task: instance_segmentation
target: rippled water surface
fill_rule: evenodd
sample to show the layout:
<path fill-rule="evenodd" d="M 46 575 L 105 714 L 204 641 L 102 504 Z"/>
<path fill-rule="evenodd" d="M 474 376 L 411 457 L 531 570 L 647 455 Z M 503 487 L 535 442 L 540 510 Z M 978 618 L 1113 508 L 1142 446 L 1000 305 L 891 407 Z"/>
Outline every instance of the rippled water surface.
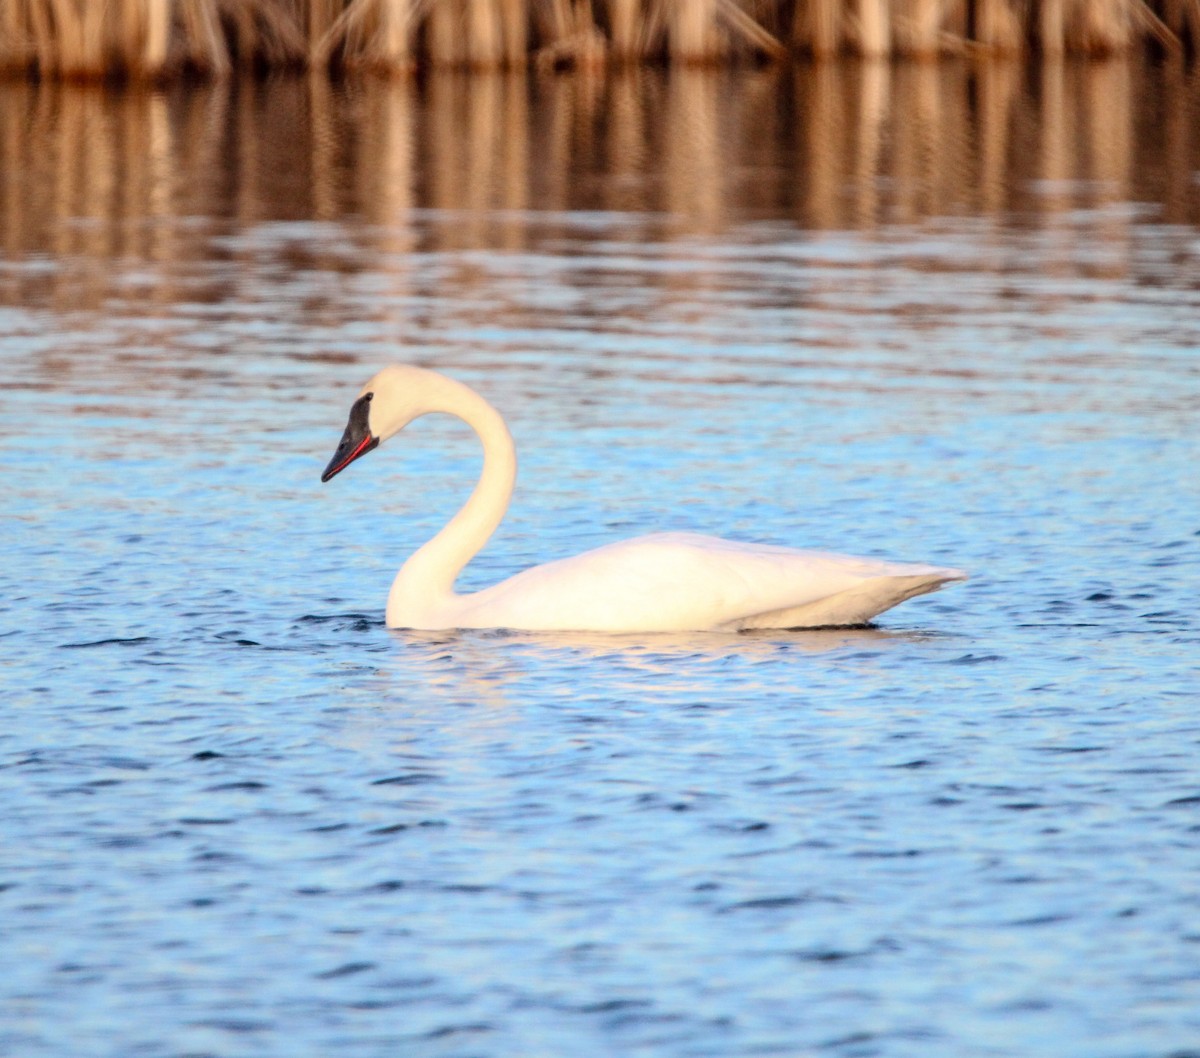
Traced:
<path fill-rule="evenodd" d="M 0 525 L 0 922 L 0 1052 L 24 1056 L 883 1056 L 1200 1055 L 1200 625 L 1196 614 L 1200 561 L 1200 157 L 1195 76 L 1100 65 L 1090 69 L 904 69 L 354 85 L 277 82 L 166 95 L 0 87 L 0 421 L 6 514 Z M 391 359 L 438 367 L 480 389 L 509 417 L 523 465 L 511 515 L 464 579 L 476 587 L 525 565 L 642 532 L 669 528 L 963 566 L 973 579 L 885 614 L 875 628 L 743 635 L 607 636 L 389 632 L 381 617 L 393 570 L 454 511 L 479 471 L 476 442 L 454 422 L 425 420 L 324 487 L 317 482 L 361 382 Z"/>

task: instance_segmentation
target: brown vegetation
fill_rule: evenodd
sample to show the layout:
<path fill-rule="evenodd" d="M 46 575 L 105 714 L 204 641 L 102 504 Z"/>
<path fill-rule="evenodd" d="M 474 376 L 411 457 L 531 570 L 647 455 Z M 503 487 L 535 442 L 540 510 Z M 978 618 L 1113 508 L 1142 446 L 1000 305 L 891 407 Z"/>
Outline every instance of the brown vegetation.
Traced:
<path fill-rule="evenodd" d="M 709 62 L 776 59 L 792 55 L 824 59 L 839 55 L 925 57 L 964 51 L 1111 54 L 1145 41 L 1172 52 L 1200 43 L 1200 0 L 867 0 L 104 0 L 0 0 L 0 70 L 63 78 L 159 78 L 181 72 L 219 75 L 243 65 L 258 68 L 367 68 L 404 74 L 419 65 L 481 69 L 536 65 L 589 65 L 646 61 Z"/>

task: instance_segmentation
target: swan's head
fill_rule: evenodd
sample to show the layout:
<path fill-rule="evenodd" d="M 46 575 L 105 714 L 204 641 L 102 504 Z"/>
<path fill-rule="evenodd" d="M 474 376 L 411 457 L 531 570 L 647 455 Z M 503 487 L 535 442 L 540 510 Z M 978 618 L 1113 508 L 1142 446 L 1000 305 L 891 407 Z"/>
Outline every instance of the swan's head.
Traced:
<path fill-rule="evenodd" d="M 421 415 L 437 408 L 435 395 L 440 383 L 450 382 L 433 371 L 406 365 L 392 365 L 382 370 L 363 386 L 350 411 L 347 425 L 333 457 L 320 478 L 322 482 L 327 482 L 352 462 L 373 449 Z"/>

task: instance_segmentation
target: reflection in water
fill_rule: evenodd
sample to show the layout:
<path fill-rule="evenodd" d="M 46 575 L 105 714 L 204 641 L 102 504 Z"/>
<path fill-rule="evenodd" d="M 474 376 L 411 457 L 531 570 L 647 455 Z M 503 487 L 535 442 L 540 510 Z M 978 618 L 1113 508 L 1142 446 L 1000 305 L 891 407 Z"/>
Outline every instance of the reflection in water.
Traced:
<path fill-rule="evenodd" d="M 625 72 L 558 77 L 437 75 L 423 83 L 329 82 L 321 78 L 226 85 L 166 93 L 0 84 L 0 217 L 5 255 L 54 254 L 56 258 L 174 260 L 195 257 L 197 241 L 210 237 L 186 218 L 216 214 L 246 225 L 260 219 L 329 218 L 355 212 L 376 227 L 384 248 L 401 252 L 412 245 L 414 208 L 470 213 L 471 223 L 429 227 L 430 244 L 526 246 L 547 223 L 538 214 L 565 210 L 648 211 L 672 234 L 709 233 L 746 218 L 790 213 L 802 228 L 861 230 L 938 215 L 1013 212 L 1049 220 L 1064 209 L 1124 201 L 1157 202 L 1167 223 L 1200 223 L 1200 197 L 1195 194 L 1200 75 L 1175 66 L 1147 69 L 1124 60 L 1083 66 L 1049 63 L 1031 75 L 1007 63 L 886 66 L 869 63 L 798 70 Z M 98 268 L 84 298 L 101 298 L 110 277 Z M 5 297 L 22 300 L 29 280 L 8 277 Z M 1147 155 L 1164 159 L 1162 167 L 1134 164 Z"/>
<path fill-rule="evenodd" d="M 713 632 L 612 634 L 578 632 L 562 633 L 537 633 L 502 630 L 477 632 L 427 632 L 406 630 L 400 635 L 407 649 L 430 659 L 449 650 L 458 658 L 453 670 L 457 682 L 466 671 L 474 677 L 501 683 L 513 673 L 513 656 L 575 658 L 585 661 L 608 661 L 657 679 L 671 679 L 683 662 L 718 665 L 734 657 L 752 663 L 776 661 L 786 654 L 840 654 L 861 659 L 880 656 L 890 648 L 936 638 L 932 632 L 869 627 L 754 631 L 742 633 Z M 498 640 L 505 644 L 506 651 L 497 651 L 494 644 Z"/>
<path fill-rule="evenodd" d="M 390 633 L 394 648 L 384 662 L 363 677 L 354 695 L 379 705 L 338 731 L 338 742 L 394 768 L 397 758 L 410 758 L 423 728 L 447 729 L 448 718 L 469 715 L 470 721 L 452 725 L 456 753 L 486 759 L 488 746 L 507 739 L 540 710 L 563 708 L 577 715 L 581 724 L 605 731 L 619 713 L 655 712 L 654 702 L 669 696 L 683 711 L 726 710 L 738 706 L 713 694 L 713 688 L 735 684 L 748 712 L 778 697 L 799 709 L 807 679 L 818 679 L 832 667 L 844 681 L 881 679 L 912 649 L 937 656 L 961 655 L 962 646 L 952 634 L 861 628 L 781 632 L 612 635 L 494 631 Z M 819 706 L 832 715 L 847 714 L 856 707 L 846 701 Z M 780 688 L 779 671 L 791 672 L 795 684 Z M 424 766 L 444 768 L 446 761 L 429 759 Z M 847 719 L 846 738 L 854 738 L 852 720 Z M 389 740 L 380 742 L 380 728 L 388 730 Z"/>

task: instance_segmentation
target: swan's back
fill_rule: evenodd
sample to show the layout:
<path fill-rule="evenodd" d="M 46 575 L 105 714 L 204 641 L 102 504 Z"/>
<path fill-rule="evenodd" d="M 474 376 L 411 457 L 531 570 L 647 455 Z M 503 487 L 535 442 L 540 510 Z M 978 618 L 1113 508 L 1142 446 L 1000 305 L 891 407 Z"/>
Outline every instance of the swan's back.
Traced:
<path fill-rule="evenodd" d="M 529 569 L 495 586 L 470 595 L 454 597 L 455 616 L 444 623 L 461 627 L 506 627 L 536 630 L 648 631 L 729 630 L 859 625 L 906 599 L 937 589 L 949 581 L 966 578 L 959 570 L 865 559 L 843 555 L 737 542 L 693 534 L 661 533 L 624 541 Z"/>

